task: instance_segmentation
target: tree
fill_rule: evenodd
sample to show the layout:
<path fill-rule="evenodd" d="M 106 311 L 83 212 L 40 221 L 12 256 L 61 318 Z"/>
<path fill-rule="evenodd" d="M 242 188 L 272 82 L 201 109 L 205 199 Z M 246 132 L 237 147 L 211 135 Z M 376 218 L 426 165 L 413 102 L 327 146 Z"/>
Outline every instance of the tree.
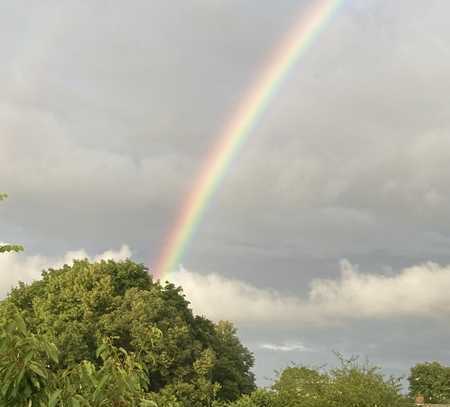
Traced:
<path fill-rule="evenodd" d="M 273 387 L 277 394 L 277 405 L 289 407 L 299 406 L 306 407 L 324 407 L 331 406 L 330 396 L 332 381 L 328 374 L 319 372 L 319 370 L 302 366 L 292 366 L 283 370 L 274 384 Z"/>
<path fill-rule="evenodd" d="M 229 323 L 215 324 L 202 317 L 194 316 L 180 288 L 170 284 L 163 286 L 152 281 L 145 267 L 129 260 L 120 262 L 106 261 L 94 263 L 84 260 L 75 261 L 73 265 L 43 272 L 41 280 L 28 284 L 19 284 L 0 305 L 0 313 L 8 307 L 14 307 L 23 317 L 31 334 L 43 336 L 59 350 L 58 364 L 52 367 L 52 372 L 76 371 L 81 375 L 91 372 L 94 381 L 101 380 L 105 360 L 97 356 L 98 348 L 106 339 L 114 349 L 121 349 L 143 366 L 148 385 L 146 392 L 152 395 L 154 401 L 168 405 L 180 402 L 186 407 L 208 406 L 217 398 L 232 400 L 254 389 L 254 379 L 250 370 L 253 363 L 253 356 L 238 340 L 234 327 Z"/>
<path fill-rule="evenodd" d="M 444 366 L 437 362 L 427 362 L 425 363 L 419 363 L 412 368 L 408 379 L 409 383 L 409 389 L 411 397 L 414 397 L 420 394 L 425 397 L 425 402 L 436 404 L 444 404 L 450 402 L 450 367 Z"/>
<path fill-rule="evenodd" d="M 400 393 L 401 387 L 401 379 L 390 376 L 386 378 L 381 372 L 379 367 L 373 366 L 367 362 L 363 363 L 359 362 L 358 358 L 352 358 L 347 360 L 338 354 L 340 365 L 339 367 L 330 371 L 330 376 L 332 384 L 330 398 L 336 402 L 332 405 L 338 407 L 343 407 L 354 406 L 363 407 L 384 406 L 397 407 L 410 406 L 410 401 Z"/>
<path fill-rule="evenodd" d="M 2 244 L 4 245 L 0 245 L 0 253 L 11 252 L 19 252 L 24 250 L 23 246 L 15 244 Z M 3 193 L 0 193 L 0 201 L 2 201 L 7 198 L 7 194 Z"/>
<path fill-rule="evenodd" d="M 352 406 L 363 407 L 385 406 L 396 407 L 405 407 L 410 405 L 408 400 L 400 393 L 400 380 L 392 377 L 386 378 L 380 373 L 379 369 L 368 364 L 360 364 L 356 358 L 345 360 L 339 355 L 340 367 L 327 371 L 301 366 L 287 367 L 279 376 L 273 387 L 276 393 L 276 398 L 273 405 L 277 407 L 348 407 Z"/>

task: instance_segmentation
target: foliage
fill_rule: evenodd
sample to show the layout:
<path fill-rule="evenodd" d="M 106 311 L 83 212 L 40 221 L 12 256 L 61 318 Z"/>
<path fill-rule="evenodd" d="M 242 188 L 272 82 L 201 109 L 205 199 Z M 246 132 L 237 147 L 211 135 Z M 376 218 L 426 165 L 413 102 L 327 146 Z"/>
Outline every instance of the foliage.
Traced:
<path fill-rule="evenodd" d="M 75 261 L 73 265 L 43 272 L 41 280 L 28 284 L 19 284 L 0 305 L 0 315 L 10 309 L 17 310 L 27 327 L 27 335 L 31 338 L 43 338 L 58 351 L 58 359 L 49 363 L 42 358 L 47 384 L 39 383 L 39 389 L 46 388 L 47 396 L 68 406 L 75 405 L 109 405 L 105 400 L 114 399 L 121 405 L 138 405 L 145 400 L 153 405 L 193 407 L 210 406 L 216 399 L 233 400 L 254 389 L 254 377 L 250 370 L 253 364 L 253 355 L 240 343 L 233 325 L 223 322 L 216 325 L 202 317 L 194 316 L 180 288 L 168 284 L 164 286 L 152 282 L 145 267 L 128 260 L 120 262 L 106 261 L 95 263 Z M 65 379 L 55 384 L 50 378 L 56 375 Z M 3 333 L 11 343 L 11 333 L 5 329 Z M 19 372 L 13 367 L 10 374 L 14 376 Z"/>
<path fill-rule="evenodd" d="M 215 341 L 213 347 L 217 355 L 217 360 L 213 368 L 212 375 L 212 380 L 221 383 L 221 388 L 219 391 L 219 398 L 225 400 L 235 400 L 242 394 L 248 394 L 255 390 L 254 377 L 250 370 L 254 363 L 254 357 L 239 341 L 236 330 L 230 322 L 226 321 L 220 321 L 215 328 Z"/>
<path fill-rule="evenodd" d="M 361 364 L 354 358 L 345 361 L 339 354 L 340 366 L 328 371 L 302 366 L 292 366 L 285 369 L 281 372 L 273 386 L 273 390 L 259 390 L 251 395 L 242 397 L 239 401 L 229 405 L 233 407 L 362 407 L 388 406 L 393 407 L 405 407 L 410 405 L 408 400 L 400 394 L 400 379 L 386 378 L 380 373 L 378 368 L 366 364 Z"/>
<path fill-rule="evenodd" d="M 0 245 L 0 253 L 11 252 L 19 252 L 24 250 L 23 246 L 15 244 L 4 244 Z M 0 193 L 0 201 L 1 201 L 5 200 L 8 196 L 4 193 Z"/>
<path fill-rule="evenodd" d="M 105 340 L 103 344 L 98 348 L 97 353 L 102 363 L 99 367 L 89 361 L 85 361 L 60 373 L 60 382 L 56 387 L 58 388 L 50 396 L 59 406 L 76 407 L 74 406 L 98 407 L 107 405 L 118 406 L 138 406 L 145 405 L 146 393 L 148 386 L 148 379 L 143 365 L 139 363 L 134 355 L 128 353 L 123 349 L 114 347 L 109 340 Z M 148 400 L 147 405 L 156 405 Z"/>
<path fill-rule="evenodd" d="M 56 369 L 58 361 L 58 352 L 55 345 L 42 336 L 30 333 L 22 317 L 13 307 L 8 307 L 7 316 L 3 315 L 0 339 L 0 381 L 1 385 L 0 406 L 52 406 L 68 407 L 133 406 L 158 406 L 147 397 L 148 379 L 144 368 L 133 355 L 120 348 L 116 348 L 106 339 L 96 352 L 101 362 L 99 367 L 88 361 L 84 361 L 69 368 L 60 370 Z"/>
<path fill-rule="evenodd" d="M 359 363 L 358 359 L 354 358 L 347 360 L 338 355 L 340 362 L 340 367 L 332 370 L 329 375 L 332 383 L 331 390 L 331 397 L 334 401 L 333 406 L 340 407 L 356 406 L 361 407 L 386 406 L 396 407 L 409 406 L 409 401 L 400 393 L 401 387 L 400 379 L 392 377 L 385 378 L 378 367 L 372 366 L 367 363 Z"/>
<path fill-rule="evenodd" d="M 58 353 L 56 347 L 40 335 L 32 334 L 27 328 L 26 323 L 14 307 L 5 307 L 1 322 L 0 339 L 0 406 L 20 406 L 29 404 L 38 405 L 46 400 L 49 381 L 53 379 L 54 375 L 49 367 L 58 362 Z"/>
<path fill-rule="evenodd" d="M 444 366 L 437 362 L 431 362 L 427 363 L 419 363 L 412 368 L 409 378 L 410 394 L 413 397 L 420 394 L 424 397 L 427 403 L 441 404 L 450 403 L 450 367 Z"/>
<path fill-rule="evenodd" d="M 241 398 L 227 405 L 230 407 L 274 407 L 281 406 L 279 399 L 276 393 L 273 391 L 265 389 L 258 389 L 251 394 L 242 396 Z"/>
<path fill-rule="evenodd" d="M 278 405 L 287 407 L 300 405 L 298 404 L 301 400 L 302 407 L 324 407 L 330 405 L 331 379 L 327 374 L 319 372 L 318 370 L 301 366 L 293 366 L 285 369 L 279 376 L 273 387 L 277 394 Z"/>

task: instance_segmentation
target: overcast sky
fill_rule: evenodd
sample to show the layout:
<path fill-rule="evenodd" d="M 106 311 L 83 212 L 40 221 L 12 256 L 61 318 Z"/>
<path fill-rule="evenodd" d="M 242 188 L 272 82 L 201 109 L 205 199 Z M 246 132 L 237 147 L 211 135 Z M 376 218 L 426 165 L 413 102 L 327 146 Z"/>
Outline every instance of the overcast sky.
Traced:
<path fill-rule="evenodd" d="M 283 83 L 230 168 L 207 209 L 183 259 L 183 267 L 170 278 L 183 285 L 195 311 L 214 319 L 229 318 L 239 327 L 242 339 L 256 355 L 258 383 L 291 361 L 319 365 L 333 362 L 332 350 L 365 356 L 392 372 L 403 374 L 416 362 L 436 359 L 449 364 L 450 264 L 450 47 L 449 2 L 445 0 L 346 0 Z M 207 154 L 248 87 L 262 70 L 269 55 L 299 16 L 316 1 L 173 0 L 169 1 L 38 1 L 5 0 L 0 5 L 0 189 L 11 196 L 0 208 L 1 240 L 24 243 L 26 253 L 0 258 L 0 296 L 19 280 L 36 279 L 41 268 L 66 262 L 78 256 L 123 258 L 129 256 L 151 268 Z"/>

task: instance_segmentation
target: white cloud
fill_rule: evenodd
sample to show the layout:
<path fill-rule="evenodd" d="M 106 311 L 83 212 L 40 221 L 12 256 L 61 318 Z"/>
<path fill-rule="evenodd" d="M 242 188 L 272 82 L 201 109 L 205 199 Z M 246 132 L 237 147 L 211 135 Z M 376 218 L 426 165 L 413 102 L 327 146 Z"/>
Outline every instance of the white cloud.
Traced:
<path fill-rule="evenodd" d="M 277 291 L 258 288 L 242 281 L 231 279 L 215 274 L 203 275 L 182 269 L 173 275 L 172 281 L 182 286 L 195 311 L 214 320 L 227 319 L 240 323 L 253 324 L 264 323 L 279 324 L 304 323 L 323 325 L 330 325 L 354 319 L 369 319 L 373 318 L 386 319 L 401 317 L 447 317 L 450 312 L 450 266 L 441 266 L 431 262 L 406 268 L 394 275 L 368 274 L 360 272 L 357 267 L 344 260 L 341 263 L 341 276 L 337 279 L 316 279 L 311 282 L 308 295 L 304 297 L 283 294 Z"/>
<path fill-rule="evenodd" d="M 301 343 L 291 343 L 287 342 L 285 343 L 279 344 L 267 343 L 261 344 L 259 347 L 262 349 L 271 350 L 269 351 L 286 352 L 294 352 L 292 351 L 308 352 L 312 350 L 306 347 Z"/>
<path fill-rule="evenodd" d="M 108 250 L 98 255 L 93 256 L 89 256 L 87 252 L 83 249 L 75 251 L 70 251 L 60 258 L 55 258 L 38 255 L 27 255 L 26 252 L 21 254 L 5 253 L 0 256 L 0 298 L 4 297 L 10 289 L 20 281 L 26 282 L 30 282 L 34 280 L 39 279 L 42 271 L 51 267 L 56 268 L 63 266 L 65 264 L 72 264 L 75 259 L 89 259 L 94 261 L 98 261 L 110 259 L 118 261 L 131 257 L 132 253 L 130 249 L 127 245 L 122 245 L 118 251 Z"/>
<path fill-rule="evenodd" d="M 215 274 L 202 275 L 181 269 L 172 275 L 171 281 L 182 286 L 195 312 L 205 315 L 214 320 L 226 319 L 238 322 L 248 322 L 252 323 L 269 322 L 286 319 L 291 320 L 293 315 L 302 310 L 302 306 L 298 298 L 285 296 L 273 290 L 266 290 L 260 289 L 239 280 L 231 279 Z M 307 314 L 301 317 L 306 318 Z"/>
<path fill-rule="evenodd" d="M 113 260 L 118 261 L 126 259 L 131 257 L 132 256 L 132 252 L 128 246 L 126 245 L 122 245 L 120 249 L 117 251 L 112 250 L 108 250 L 101 254 L 94 257 L 94 261 L 99 262 L 97 261 L 106 260 Z"/>

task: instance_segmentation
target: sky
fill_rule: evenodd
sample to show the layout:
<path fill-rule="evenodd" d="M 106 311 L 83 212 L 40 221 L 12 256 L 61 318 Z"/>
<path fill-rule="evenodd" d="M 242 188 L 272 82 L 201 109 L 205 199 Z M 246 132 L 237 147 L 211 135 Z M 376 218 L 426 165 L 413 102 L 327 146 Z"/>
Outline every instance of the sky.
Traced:
<path fill-rule="evenodd" d="M 228 319 L 236 323 L 242 341 L 255 353 L 258 384 L 268 385 L 275 371 L 292 362 L 316 366 L 335 363 L 334 352 L 360 356 L 384 367 L 386 372 L 405 376 L 416 362 L 435 360 L 450 364 L 450 295 L 450 116 L 448 107 L 450 50 L 449 2 L 442 0 L 345 0 L 280 86 L 265 112 L 232 162 L 204 214 L 171 281 L 182 286 L 195 312 L 215 320 Z M 122 259 L 128 257 L 146 264 L 151 270 L 207 156 L 236 107 L 292 25 L 316 1 L 172 0 L 121 2 L 39 1 L 6 0 L 0 3 L 0 189 L 10 195 L 0 208 L 1 241 L 23 243 L 25 253 L 0 257 L 0 298 L 18 281 L 32 281 L 46 267 L 67 263 L 78 257 Z"/>

